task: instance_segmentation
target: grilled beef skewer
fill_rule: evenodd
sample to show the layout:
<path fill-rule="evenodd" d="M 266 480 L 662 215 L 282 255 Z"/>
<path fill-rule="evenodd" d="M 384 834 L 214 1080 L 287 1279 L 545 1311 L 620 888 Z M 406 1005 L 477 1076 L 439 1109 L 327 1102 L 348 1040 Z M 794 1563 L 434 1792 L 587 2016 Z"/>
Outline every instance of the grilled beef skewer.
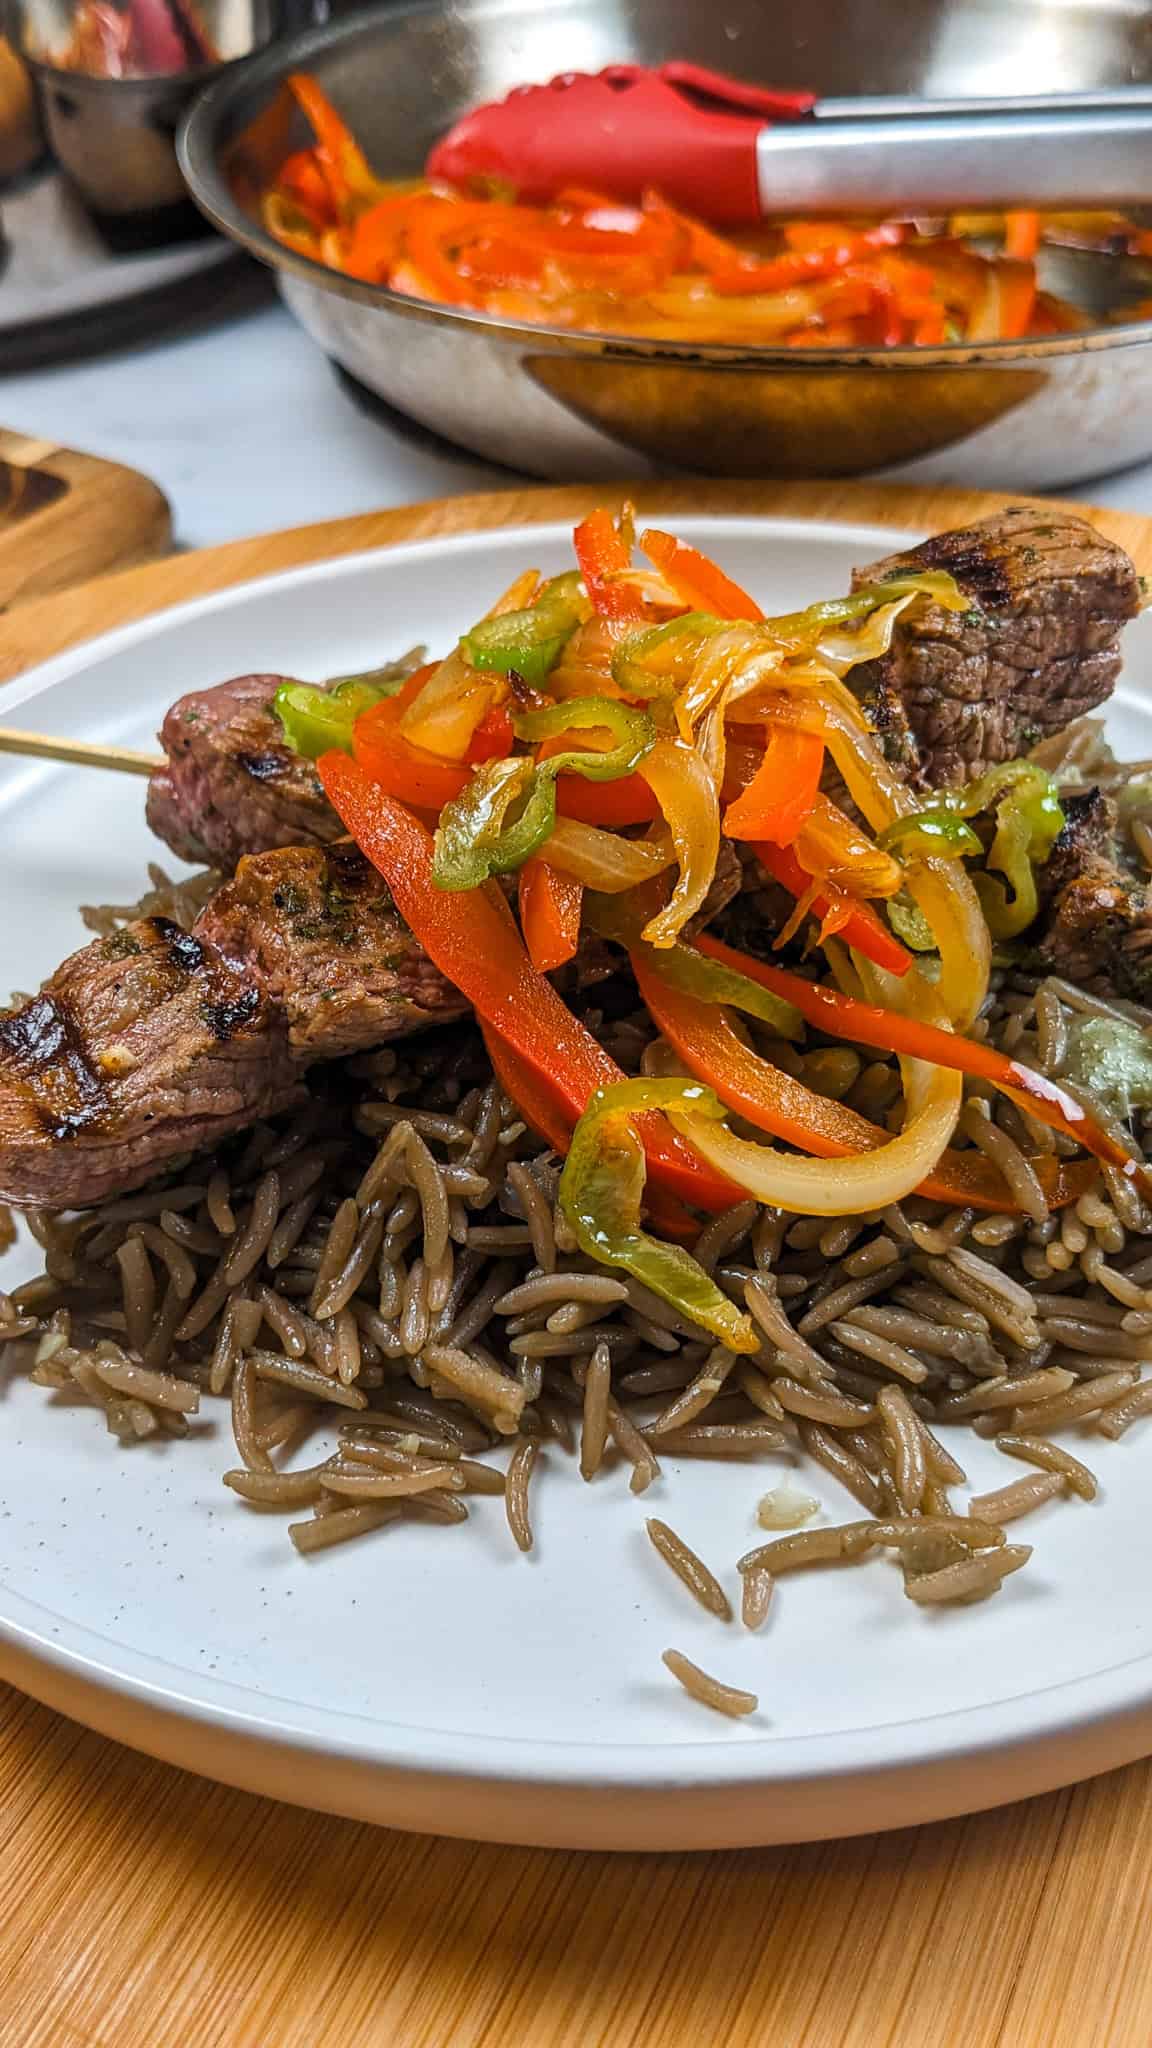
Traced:
<path fill-rule="evenodd" d="M 468 1007 L 403 924 L 379 875 L 341 835 L 312 769 L 287 747 L 271 704 L 282 677 L 248 676 L 183 698 L 167 714 L 161 736 L 168 759 L 149 784 L 148 815 L 153 828 L 181 857 L 239 871 L 212 899 L 190 933 L 162 918 L 144 919 L 68 958 L 29 1004 L 0 1018 L 0 1198 L 20 1205 L 81 1206 L 142 1183 L 164 1163 L 295 1101 L 304 1064 L 361 1050 L 465 1012 Z M 1135 571 L 1123 552 L 1065 514 L 1020 508 L 857 572 L 862 582 L 916 568 L 947 567 L 973 598 L 973 612 L 959 616 L 926 608 L 913 623 L 899 622 L 890 655 L 854 676 L 883 716 L 883 736 L 913 774 L 953 778 L 1021 752 L 1109 694 L 1119 665 L 1118 630 L 1140 605 Z M 1085 901 L 1083 859 L 1100 863 L 1099 833 L 1070 832 L 1044 912 L 1050 931 L 1062 931 L 1062 908 Z M 1124 893 L 1127 986 L 1134 958 L 1144 968 L 1147 890 L 1117 870 L 1109 886 Z M 707 910 L 714 916 L 739 888 L 737 864 L 728 858 Z M 1086 879 L 1099 888 L 1099 864 Z"/>
<path fill-rule="evenodd" d="M 1141 609 L 1140 583 L 1129 556 L 1088 524 L 1055 508 L 1020 505 L 968 528 L 948 532 L 854 573 L 855 586 L 918 570 L 945 569 L 972 600 L 972 611 L 958 614 L 931 604 L 917 607 L 914 620 L 898 620 L 889 654 L 852 672 L 853 687 L 865 692 L 881 683 L 901 702 L 918 749 L 920 778 L 933 786 L 963 783 L 990 766 L 1025 755 L 1038 743 L 1096 707 L 1110 695 L 1121 667 L 1120 631 Z"/>
<path fill-rule="evenodd" d="M 144 1183 L 173 1156 L 200 1149 L 301 1097 L 303 1065 L 371 1046 L 466 1012 L 468 1004 L 432 964 L 400 919 L 383 880 L 356 848 L 275 850 L 249 859 L 213 898 L 190 933 L 165 917 L 141 919 L 71 955 L 29 1003 L 0 1017 L 0 1199 L 20 1206 L 83 1207 Z"/>

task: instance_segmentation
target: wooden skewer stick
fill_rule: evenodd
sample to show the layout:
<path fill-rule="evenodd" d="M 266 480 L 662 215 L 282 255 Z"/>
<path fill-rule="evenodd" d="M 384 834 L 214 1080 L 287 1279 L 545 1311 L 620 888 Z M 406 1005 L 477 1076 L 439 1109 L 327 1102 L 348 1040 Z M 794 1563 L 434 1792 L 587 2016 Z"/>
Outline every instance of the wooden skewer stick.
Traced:
<path fill-rule="evenodd" d="M 15 729 L 0 727 L 0 752 L 146 776 L 164 764 L 162 758 L 134 749 L 93 743 Z"/>

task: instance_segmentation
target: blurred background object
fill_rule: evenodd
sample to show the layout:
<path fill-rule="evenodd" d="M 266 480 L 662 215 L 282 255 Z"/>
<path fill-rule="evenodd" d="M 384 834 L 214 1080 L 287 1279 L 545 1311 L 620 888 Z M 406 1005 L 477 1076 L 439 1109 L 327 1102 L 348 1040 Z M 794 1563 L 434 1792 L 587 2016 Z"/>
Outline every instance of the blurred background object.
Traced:
<path fill-rule="evenodd" d="M 34 86 L 27 70 L 6 39 L 0 36 L 0 186 L 28 171 L 41 155 L 43 147 L 42 131 Z"/>
<path fill-rule="evenodd" d="M 0 367 L 10 371 L 26 364 L 94 352 L 227 315 L 259 301 L 265 291 L 250 264 L 216 235 L 190 199 L 176 162 L 174 139 L 179 120 L 197 91 L 221 66 L 263 48 L 279 33 L 312 18 L 311 0 L 8 0 L 9 42 L 0 43 L 0 219 L 4 264 L 0 280 Z"/>
<path fill-rule="evenodd" d="M 156 216 L 152 245 L 193 236 L 197 230 L 174 155 L 173 140 L 179 119 L 200 85 L 220 66 L 264 48 L 278 35 L 314 17 L 310 0 L 8 0 L 18 47 L 39 85 L 47 133 L 54 154 L 98 219 L 119 223 Z"/>

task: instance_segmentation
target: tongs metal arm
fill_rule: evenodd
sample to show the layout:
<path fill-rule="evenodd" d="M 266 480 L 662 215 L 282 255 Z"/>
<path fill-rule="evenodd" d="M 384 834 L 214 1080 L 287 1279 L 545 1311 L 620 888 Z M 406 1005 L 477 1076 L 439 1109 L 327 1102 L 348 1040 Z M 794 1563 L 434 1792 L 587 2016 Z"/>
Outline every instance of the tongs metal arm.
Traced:
<path fill-rule="evenodd" d="M 1147 90 L 1003 102 L 822 101 L 807 120 L 762 128 L 756 142 L 760 203 L 765 213 L 907 212 L 911 204 L 920 215 L 1018 206 L 1050 210 L 1122 208 L 1152 202 L 1152 93 Z"/>

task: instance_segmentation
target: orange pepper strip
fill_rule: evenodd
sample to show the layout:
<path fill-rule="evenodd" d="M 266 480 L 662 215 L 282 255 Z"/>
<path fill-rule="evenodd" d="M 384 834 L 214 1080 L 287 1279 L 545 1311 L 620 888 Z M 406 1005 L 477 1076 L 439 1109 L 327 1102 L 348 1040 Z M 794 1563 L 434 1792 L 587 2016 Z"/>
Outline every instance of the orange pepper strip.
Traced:
<path fill-rule="evenodd" d="M 890 1135 L 841 1103 L 822 1097 L 757 1055 L 734 1030 L 722 1007 L 702 1000 L 666 983 L 651 962 L 635 954 L 632 963 L 638 986 L 654 1023 L 696 1078 L 715 1088 L 730 1109 L 753 1125 L 819 1158 L 845 1157 L 880 1148 Z M 941 1202 L 999 1213 L 1012 1212 L 1017 1206 L 1004 1179 L 991 1162 L 977 1153 L 960 1153 L 949 1149 L 916 1193 Z M 1090 1161 L 1066 1166 L 1047 1158 L 1033 1160 L 1050 1204 L 1062 1207 L 1086 1192 L 1098 1170 Z"/>
<path fill-rule="evenodd" d="M 579 940 L 583 887 L 573 877 L 563 874 L 538 855 L 529 859 L 520 870 L 518 892 L 521 925 L 528 952 L 533 964 L 540 973 L 549 973 L 563 966 L 575 956 Z"/>
<path fill-rule="evenodd" d="M 695 941 L 700 952 L 734 968 L 795 1005 L 808 1022 L 832 1035 L 945 1066 L 987 1080 L 1036 1117 L 1145 1187 L 1152 1185 L 1152 1173 L 1134 1161 L 1077 1100 L 1052 1080 L 991 1047 L 924 1022 L 861 1001 L 755 959 L 703 933 Z"/>
<path fill-rule="evenodd" d="M 284 160 L 277 175 L 277 188 L 291 199 L 292 203 L 318 227 L 325 228 L 336 224 L 336 215 L 327 181 L 313 151 L 302 149 Z"/>
<path fill-rule="evenodd" d="M 1029 262 L 1035 258 L 1040 242 L 1040 217 L 1037 211 L 1011 211 L 1005 215 L 1004 254 L 1015 260 Z"/>
<path fill-rule="evenodd" d="M 766 840 L 779 845 L 790 845 L 811 810 L 817 794 L 824 761 L 825 744 L 819 735 L 783 726 L 769 727 L 763 759 L 751 782 L 727 808 L 722 827 L 729 837 L 745 840 Z"/>
<path fill-rule="evenodd" d="M 351 197 L 372 198 L 378 197 L 380 184 L 347 125 L 337 113 L 315 79 L 304 73 L 291 73 L 286 82 L 317 136 L 321 168 L 338 209 Z"/>
<path fill-rule="evenodd" d="M 361 765 L 333 750 L 319 758 L 318 770 L 326 795 L 350 834 L 388 882 L 399 912 L 434 963 L 533 1070 L 538 1082 L 574 1125 L 597 1088 L 623 1078 L 621 1070 L 533 966 L 500 892 L 487 888 L 459 892 L 438 890 L 431 880 L 432 837 L 416 816 L 372 780 Z M 711 1169 L 659 1114 L 647 1113 L 636 1121 L 654 1182 L 693 1205 L 719 1213 L 744 1197 L 733 1182 Z"/>
<path fill-rule="evenodd" d="M 810 901 L 811 914 L 829 922 L 829 928 L 840 932 L 847 943 L 877 965 L 900 977 L 908 972 L 913 958 L 868 901 L 852 897 L 829 883 L 820 883 Z M 769 874 L 799 900 L 811 894 L 815 879 L 802 867 L 792 849 L 757 840 L 752 849 Z"/>
<path fill-rule="evenodd" d="M 699 550 L 658 529 L 648 529 L 641 535 L 640 546 L 689 609 L 704 611 L 723 618 L 752 621 L 763 620 L 764 614 L 755 601 Z"/>

